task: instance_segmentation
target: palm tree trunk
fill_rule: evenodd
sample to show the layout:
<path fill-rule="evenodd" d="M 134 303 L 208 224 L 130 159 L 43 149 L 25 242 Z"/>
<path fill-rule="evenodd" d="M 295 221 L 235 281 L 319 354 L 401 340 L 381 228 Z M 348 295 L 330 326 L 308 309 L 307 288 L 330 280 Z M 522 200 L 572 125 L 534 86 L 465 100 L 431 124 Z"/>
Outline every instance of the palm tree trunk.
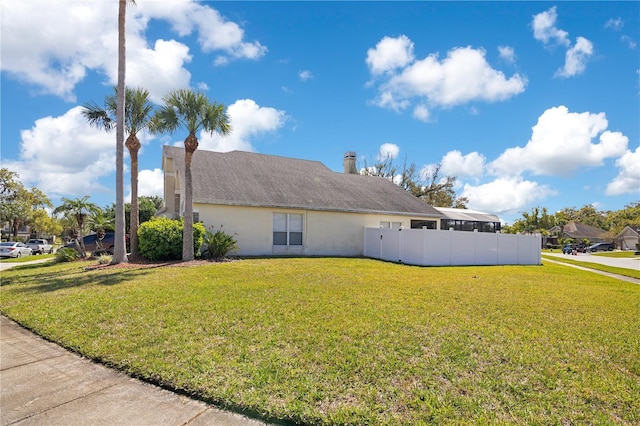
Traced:
<path fill-rule="evenodd" d="M 191 166 L 193 151 L 189 150 L 186 150 L 185 155 L 185 206 L 184 217 L 183 240 L 183 248 L 182 261 L 189 261 L 194 259 L 193 226 L 193 194 Z"/>
<path fill-rule="evenodd" d="M 116 207 L 114 248 L 112 264 L 118 264 L 126 261 L 125 228 L 124 199 L 124 119 L 125 97 L 125 69 L 126 57 L 125 30 L 126 8 L 126 0 L 119 0 L 118 19 L 118 72 L 117 95 L 116 120 Z"/>
<path fill-rule="evenodd" d="M 131 134 L 127 139 L 125 145 L 129 150 L 131 165 L 131 197 L 130 220 L 129 234 L 130 240 L 130 250 L 133 256 L 138 254 L 138 237 L 137 233 L 139 225 L 139 211 L 138 188 L 138 154 L 140 147 L 140 143 L 135 134 Z"/>
<path fill-rule="evenodd" d="M 84 244 L 83 229 L 84 217 L 82 214 L 78 214 L 76 217 L 79 229 L 76 235 L 76 249 L 82 259 L 86 257 L 86 250 Z"/>

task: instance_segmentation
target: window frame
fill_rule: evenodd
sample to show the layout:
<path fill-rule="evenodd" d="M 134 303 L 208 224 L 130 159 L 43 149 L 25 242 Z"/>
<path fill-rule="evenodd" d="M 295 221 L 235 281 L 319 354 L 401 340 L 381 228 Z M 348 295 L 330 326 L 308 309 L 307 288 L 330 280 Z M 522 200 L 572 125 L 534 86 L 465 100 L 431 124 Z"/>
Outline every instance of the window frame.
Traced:
<path fill-rule="evenodd" d="M 272 233 L 272 245 L 278 247 L 300 247 L 304 245 L 304 214 L 300 213 L 278 212 L 273 212 Z M 284 229 L 280 229 L 277 227 L 276 218 L 278 217 L 282 218 L 284 215 Z M 293 216 L 295 221 L 299 216 L 299 225 L 291 220 Z M 276 238 L 276 234 L 278 234 L 278 238 Z M 281 237 L 285 237 L 284 241 Z"/>

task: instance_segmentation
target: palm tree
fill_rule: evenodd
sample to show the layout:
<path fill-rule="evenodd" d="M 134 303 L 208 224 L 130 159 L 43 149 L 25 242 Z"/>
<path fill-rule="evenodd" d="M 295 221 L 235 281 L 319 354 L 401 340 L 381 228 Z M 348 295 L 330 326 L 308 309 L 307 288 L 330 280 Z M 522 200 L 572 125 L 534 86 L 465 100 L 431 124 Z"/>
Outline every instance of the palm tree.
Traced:
<path fill-rule="evenodd" d="M 116 116 L 116 204 L 115 227 L 114 246 L 112 264 L 118 264 L 126 261 L 125 228 L 124 201 L 124 131 L 125 97 L 126 45 L 125 29 L 126 15 L 126 0 L 119 0 L 118 15 L 118 66 Z M 132 3 L 135 4 L 135 0 L 128 0 Z"/>
<path fill-rule="evenodd" d="M 125 130 L 128 134 L 125 144 L 129 152 L 131 161 L 131 204 L 129 232 L 131 253 L 135 255 L 138 253 L 138 239 L 137 232 L 139 225 L 138 175 L 138 153 L 141 146 L 137 133 L 148 128 L 151 121 L 153 106 L 149 98 L 149 93 L 146 89 L 140 88 L 132 89 L 126 88 L 125 93 L 124 124 Z M 104 127 L 105 131 L 111 131 L 117 123 L 116 117 L 117 111 L 117 88 L 114 88 L 114 94 L 105 98 L 105 109 L 92 102 L 85 104 L 82 113 L 92 126 Z"/>
<path fill-rule="evenodd" d="M 72 216 L 75 220 L 78 227 L 78 231 L 74 233 L 74 238 L 76 242 L 76 249 L 81 256 L 81 257 L 85 257 L 85 252 L 83 240 L 83 228 L 85 219 L 88 214 L 100 212 L 102 210 L 95 204 L 88 201 L 89 196 L 84 196 L 83 198 L 74 199 L 62 198 L 63 204 L 55 208 L 53 212 L 55 214 L 63 213 Z"/>
<path fill-rule="evenodd" d="M 109 216 L 104 210 L 100 209 L 100 210 L 91 214 L 87 219 L 87 224 L 90 226 L 91 230 L 97 233 L 104 232 L 114 232 L 114 218 Z"/>
<path fill-rule="evenodd" d="M 178 128 L 184 127 L 189 133 L 184 142 L 185 148 L 185 201 L 182 261 L 194 260 L 193 231 L 193 194 L 191 168 L 192 157 L 198 146 L 197 131 L 201 130 L 210 134 L 217 133 L 221 135 L 226 135 L 230 133 L 231 129 L 228 116 L 225 111 L 225 105 L 214 102 L 212 104 L 204 94 L 187 89 L 171 91 L 164 99 L 165 105 L 158 110 L 153 118 L 151 128 L 156 132 L 173 132 Z"/>

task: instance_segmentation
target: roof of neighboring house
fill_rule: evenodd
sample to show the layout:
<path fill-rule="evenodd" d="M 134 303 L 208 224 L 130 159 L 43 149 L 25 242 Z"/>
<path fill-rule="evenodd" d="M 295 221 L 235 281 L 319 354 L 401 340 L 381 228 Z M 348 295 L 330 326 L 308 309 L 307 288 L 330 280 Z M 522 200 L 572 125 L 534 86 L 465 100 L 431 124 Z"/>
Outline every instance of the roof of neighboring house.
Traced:
<path fill-rule="evenodd" d="M 570 222 L 565 224 L 563 230 L 564 235 L 576 239 L 602 239 L 607 237 L 607 231 L 599 228 L 588 225 L 575 222 Z M 556 232 L 560 232 L 560 226 L 555 226 L 550 229 L 550 233 Z"/>
<path fill-rule="evenodd" d="M 320 162 L 239 151 L 233 151 L 224 153 L 200 150 L 194 153 L 192 163 L 193 203 L 333 211 L 367 213 L 406 214 L 422 217 L 442 217 L 440 212 L 385 178 L 333 172 Z M 163 156 L 173 158 L 174 166 L 180 174 L 184 173 L 184 148 L 163 146 Z"/>
<path fill-rule="evenodd" d="M 636 237 L 636 238 L 640 237 L 640 227 L 638 227 L 638 231 L 630 226 L 626 226 L 620 233 L 618 233 L 616 237 L 627 236 L 632 237 Z"/>
<path fill-rule="evenodd" d="M 468 221 L 489 222 L 494 222 L 499 223 L 500 221 L 499 217 L 495 215 L 478 211 L 466 209 L 449 208 L 435 207 L 435 209 L 439 211 L 444 215 L 443 219 L 460 220 Z"/>

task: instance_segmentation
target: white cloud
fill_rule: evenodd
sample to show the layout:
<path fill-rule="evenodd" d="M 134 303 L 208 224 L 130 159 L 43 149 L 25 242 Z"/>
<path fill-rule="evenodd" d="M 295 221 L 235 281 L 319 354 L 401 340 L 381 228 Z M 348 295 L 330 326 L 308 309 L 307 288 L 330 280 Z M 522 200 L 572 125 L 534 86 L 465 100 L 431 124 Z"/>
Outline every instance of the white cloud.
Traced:
<path fill-rule="evenodd" d="M 413 42 L 404 34 L 396 38 L 385 37 L 373 48 L 368 49 L 366 61 L 370 71 L 373 75 L 377 75 L 388 72 L 394 71 L 395 69 L 404 67 L 415 59 L 413 52 L 414 46 Z"/>
<path fill-rule="evenodd" d="M 494 69 L 486 62 L 484 50 L 466 47 L 452 49 L 442 61 L 435 53 L 421 60 L 409 63 L 396 74 L 390 75 L 380 85 L 376 105 L 393 109 L 398 111 L 409 107 L 413 98 L 418 98 L 420 104 L 446 108 L 474 101 L 494 102 L 504 100 L 523 92 L 527 83 L 526 78 L 518 74 L 508 78 L 500 71 Z M 424 119 L 424 110 L 419 107 L 414 115 L 419 119 Z"/>
<path fill-rule="evenodd" d="M 430 114 L 428 109 L 426 105 L 422 104 L 418 104 L 414 109 L 413 113 L 413 117 L 419 120 L 424 122 L 428 122 L 430 118 Z"/>
<path fill-rule="evenodd" d="M 461 152 L 456 149 L 445 154 L 441 161 L 441 172 L 446 175 L 455 176 L 459 178 L 466 177 L 480 177 L 484 174 L 485 157 L 477 152 L 472 152 L 463 156 Z"/>
<path fill-rule="evenodd" d="M 164 175 L 161 169 L 156 168 L 152 170 L 139 170 L 138 189 L 139 196 L 155 196 L 164 197 Z M 130 193 L 128 197 L 130 200 Z"/>
<path fill-rule="evenodd" d="M 555 5 L 547 11 L 534 15 L 532 25 L 535 39 L 547 44 L 554 42 L 560 45 L 569 46 L 570 43 L 567 32 L 556 27 L 557 16 L 556 7 Z"/>
<path fill-rule="evenodd" d="M 380 146 L 377 158 L 378 160 L 382 161 L 388 158 L 390 159 L 394 159 L 398 156 L 400 149 L 398 145 L 391 143 L 385 143 Z"/>
<path fill-rule="evenodd" d="M 505 61 L 510 64 L 516 63 L 515 62 L 515 52 L 513 48 L 509 46 L 499 46 L 498 49 L 500 57 Z"/>
<path fill-rule="evenodd" d="M 626 193 L 640 195 L 640 147 L 637 147 L 634 152 L 627 150 L 616 162 L 617 167 L 620 169 L 619 173 L 613 181 L 609 183 L 606 189 L 606 193 L 609 195 L 618 195 Z"/>
<path fill-rule="evenodd" d="M 246 43 L 244 31 L 237 23 L 227 20 L 216 10 L 208 6 L 190 0 L 178 2 L 142 2 L 132 11 L 137 13 L 145 20 L 152 18 L 165 20 L 171 23 L 173 30 L 181 37 L 189 35 L 196 30 L 199 45 L 204 52 L 223 51 L 226 55 L 222 56 L 224 63 L 232 59 L 257 59 L 265 55 L 268 49 L 256 41 Z"/>
<path fill-rule="evenodd" d="M 81 107 L 77 106 L 67 111 L 64 115 L 57 117 L 48 116 L 37 120 L 31 129 L 21 131 L 21 152 L 19 160 L 11 161 L 3 161 L 3 166 L 19 173 L 22 182 L 27 186 L 34 186 L 50 196 L 71 195 L 82 196 L 102 192 L 111 192 L 99 183 L 99 179 L 115 172 L 115 133 L 109 134 L 102 129 L 90 127 L 86 120 L 81 114 Z"/>
<path fill-rule="evenodd" d="M 33 86 L 36 91 L 61 97 L 69 101 L 75 101 L 74 88 L 91 71 L 106 74 L 109 84 L 115 84 L 117 75 L 117 2 L 97 1 L 87 3 L 62 0 L 49 0 L 45 8 L 41 1 L 24 0 L 0 2 L 2 21 L 0 40 L 2 52 L 1 70 Z M 174 40 L 159 40 L 148 43 L 143 34 L 150 19 L 168 20 L 179 36 L 186 36 L 196 29 L 199 43 L 204 52 L 222 51 L 227 61 L 240 58 L 257 59 L 266 54 L 266 48 L 258 42 L 244 42 L 244 31 L 236 24 L 221 17 L 217 11 L 194 1 L 188 0 L 177 2 L 138 2 L 136 6 L 127 8 L 127 78 L 131 85 L 145 84 L 154 100 L 158 100 L 172 88 L 189 86 L 190 75 L 183 65 L 191 59 L 188 46 Z M 78 34 L 94 34 L 90 37 L 78 37 Z M 34 28 L 47 29 L 34 32 Z"/>
<path fill-rule="evenodd" d="M 569 112 L 567 107 L 560 106 L 546 110 L 539 118 L 537 123 L 532 129 L 532 136 L 525 147 L 516 147 L 508 149 L 489 165 L 491 172 L 498 175 L 518 175 L 527 170 L 540 175 L 566 176 L 582 167 L 590 167 L 602 165 L 605 158 L 619 157 L 627 150 L 628 138 L 621 133 L 607 130 L 608 122 L 604 113 L 595 114 L 590 112 L 578 113 Z M 593 140 L 599 135 L 599 142 L 593 144 Z"/>
<path fill-rule="evenodd" d="M 607 28 L 611 29 L 615 31 L 620 31 L 624 26 L 624 21 L 619 17 L 617 18 L 610 18 L 605 24 L 605 28 Z"/>
<path fill-rule="evenodd" d="M 185 63 L 191 62 L 191 57 L 188 53 L 188 47 L 181 43 L 174 41 L 157 40 L 153 49 L 145 48 L 139 49 L 134 60 L 127 60 L 127 84 L 133 87 L 144 87 L 149 91 L 151 100 L 160 104 L 163 97 L 171 90 L 189 87 L 191 75 L 184 67 Z M 115 85 L 116 81 L 112 79 L 111 83 Z"/>
<path fill-rule="evenodd" d="M 534 32 L 534 38 L 542 42 L 546 45 L 551 45 L 555 42 L 558 45 L 567 47 L 564 66 L 556 71 L 555 76 L 562 77 L 572 77 L 583 73 L 586 68 L 586 63 L 593 54 L 593 43 L 584 37 L 577 37 L 574 45 L 572 47 L 567 32 L 556 27 L 557 14 L 555 5 L 547 11 L 534 15 L 532 25 Z"/>
<path fill-rule="evenodd" d="M 575 45 L 567 50 L 566 55 L 565 63 L 563 68 L 559 69 L 556 73 L 557 76 L 566 77 L 570 77 L 581 74 L 585 71 L 587 60 L 593 55 L 593 44 L 585 38 L 581 37 L 577 37 Z"/>
<path fill-rule="evenodd" d="M 637 42 L 632 38 L 626 35 L 622 35 L 620 38 L 620 41 L 625 44 L 630 48 L 628 49 L 635 49 L 637 46 Z"/>
<path fill-rule="evenodd" d="M 200 148 L 213 151 L 226 152 L 234 150 L 254 151 L 251 141 L 251 139 L 265 133 L 274 131 L 282 127 L 286 120 L 286 112 L 268 107 L 261 107 L 254 101 L 250 99 L 243 99 L 235 102 L 226 109 L 229 116 L 232 129 L 231 133 L 227 136 L 202 134 L 199 136 Z"/>
<path fill-rule="evenodd" d="M 298 76 L 301 81 L 307 81 L 313 78 L 313 74 L 308 70 L 304 70 L 299 72 Z"/>
<path fill-rule="evenodd" d="M 491 182 L 485 184 L 474 186 L 469 184 L 465 184 L 461 195 L 469 200 L 468 208 L 493 213 L 498 215 L 505 214 L 514 213 L 549 196 L 556 193 L 545 185 L 541 185 L 536 182 L 525 180 L 519 177 L 513 177 L 509 178 L 499 178 Z"/>

